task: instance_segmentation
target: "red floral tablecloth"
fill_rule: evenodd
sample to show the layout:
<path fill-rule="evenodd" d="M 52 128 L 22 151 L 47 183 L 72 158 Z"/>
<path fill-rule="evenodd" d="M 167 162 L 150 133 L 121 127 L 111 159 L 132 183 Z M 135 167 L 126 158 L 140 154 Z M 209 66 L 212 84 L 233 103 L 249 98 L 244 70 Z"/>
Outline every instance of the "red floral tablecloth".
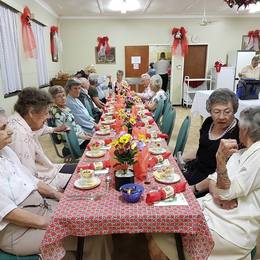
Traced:
<path fill-rule="evenodd" d="M 164 185 L 154 181 L 150 173 L 147 178 L 151 183 L 147 185 L 143 183 L 145 190 L 143 197 L 138 203 L 127 203 L 122 201 L 120 193 L 114 189 L 113 184 L 108 192 L 106 189 L 105 177 L 101 176 L 101 183 L 99 187 L 91 190 L 79 190 L 74 187 L 74 181 L 80 177 L 78 173 L 74 173 L 62 199 L 59 203 L 55 211 L 50 225 L 46 231 L 41 250 L 45 260 L 54 260 L 62 259 L 66 252 L 62 246 L 61 240 L 68 236 L 83 236 L 128 233 L 181 233 L 183 242 L 184 248 L 193 259 L 207 259 L 214 245 L 210 232 L 198 203 L 191 190 L 187 188 L 184 194 L 189 206 L 172 206 L 158 207 L 147 205 L 145 201 L 146 192 L 156 187 Z M 94 194 L 102 194 L 101 199 L 96 201 L 84 200 L 69 200 L 68 197 L 75 194 L 89 195 Z M 177 164 L 171 156 L 170 161 L 176 172 L 180 174 L 182 179 L 184 178 L 177 165 Z M 87 162 L 100 160 L 83 157 L 79 164 L 82 165 Z M 95 136 L 94 139 L 100 139 L 101 137 Z M 108 154 L 102 160 L 108 159 Z"/>

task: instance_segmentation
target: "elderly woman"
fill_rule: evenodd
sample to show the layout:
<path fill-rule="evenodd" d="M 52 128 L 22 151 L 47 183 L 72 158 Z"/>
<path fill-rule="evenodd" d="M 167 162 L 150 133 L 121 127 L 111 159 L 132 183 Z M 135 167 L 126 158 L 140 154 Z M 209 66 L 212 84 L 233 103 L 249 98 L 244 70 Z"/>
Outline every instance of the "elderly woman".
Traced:
<path fill-rule="evenodd" d="M 216 154 L 217 165 L 215 173 L 210 176 L 204 182 L 208 184 L 211 193 L 200 199 L 201 206 L 212 235 L 215 244 L 209 260 L 227 260 L 242 259 L 247 260 L 251 259 L 251 251 L 255 247 L 257 236 L 260 230 L 260 166 L 259 162 L 260 154 L 260 107 L 246 109 L 241 112 L 239 125 L 240 131 L 240 140 L 246 148 L 238 151 L 238 144 L 236 139 L 222 139 Z M 162 255 L 161 259 L 166 255 L 170 260 L 174 259 L 178 259 L 174 245 L 175 245 L 173 235 L 154 235 L 150 243 L 150 249 L 153 255 Z M 223 202 L 217 204 L 215 198 Z M 230 205 L 223 209 L 225 203 Z M 157 245 L 162 251 L 158 250 Z"/>
<path fill-rule="evenodd" d="M 111 87 L 112 87 L 112 93 L 114 93 L 118 94 L 120 91 L 122 87 L 122 85 L 126 85 L 127 87 L 128 83 L 123 79 L 124 73 L 122 70 L 118 70 L 116 74 L 116 81 L 114 82 L 113 83 Z"/>
<path fill-rule="evenodd" d="M 29 169 L 34 176 L 59 190 L 64 189 L 68 181 L 75 169 L 76 164 L 55 164 L 51 162 L 44 152 L 37 137 L 52 132 L 59 132 L 66 129 L 65 125 L 54 128 L 47 127 L 45 123 L 49 116 L 49 107 L 52 103 L 50 95 L 44 91 L 31 87 L 29 87 L 22 90 L 14 107 L 15 113 L 9 117 L 10 127 L 14 130 L 13 140 L 10 146 L 15 152 L 23 165 Z"/>
<path fill-rule="evenodd" d="M 200 130 L 199 146 L 195 156 L 194 153 L 187 156 L 188 160 L 185 166 L 184 175 L 190 185 L 194 185 L 193 189 L 196 195 L 199 195 L 200 191 L 198 183 L 207 178 L 209 174 L 214 173 L 216 168 L 216 160 L 215 156 L 221 139 L 236 139 L 239 143 L 239 135 L 238 120 L 234 116 L 238 108 L 238 100 L 235 94 L 230 89 L 216 89 L 210 96 L 206 103 L 206 107 L 211 116 L 205 120 Z"/>
<path fill-rule="evenodd" d="M 145 88 L 143 92 L 144 93 L 137 93 L 138 96 L 142 98 L 143 101 L 150 101 L 154 95 L 155 93 L 151 90 L 150 83 L 150 78 L 151 78 L 149 74 L 147 73 L 141 75 L 141 82 L 144 86 Z"/>
<path fill-rule="evenodd" d="M 72 113 L 74 116 L 76 123 L 80 125 L 84 131 L 89 133 L 93 133 L 95 125 L 96 125 L 93 117 L 91 117 L 88 111 L 81 102 L 78 98 L 80 94 L 81 88 L 81 83 L 78 79 L 74 78 L 73 79 L 69 79 L 66 84 L 65 88 L 67 95 L 67 99 L 66 103 L 69 108 L 70 108 Z"/>
<path fill-rule="evenodd" d="M 167 98 L 167 96 L 164 90 L 161 89 L 162 85 L 162 79 L 160 75 L 156 74 L 157 75 L 152 76 L 150 80 L 150 85 L 151 91 L 153 91 L 155 93 L 150 102 L 146 104 L 146 107 L 149 111 L 154 112 L 156 109 L 159 102 L 159 100 L 161 100 L 165 101 Z"/>
<path fill-rule="evenodd" d="M 44 236 L 46 229 L 50 223 L 50 219 L 59 200 L 62 196 L 62 194 L 43 182 L 31 175 L 30 170 L 23 166 L 15 153 L 7 146 L 11 141 L 12 131 L 8 123 L 7 117 L 4 115 L 4 111 L 0 108 L 0 213 L 0 249 L 8 253 L 21 256 L 25 255 L 40 254 L 40 246 Z M 110 254 L 108 244 L 110 238 L 100 237 L 88 237 L 86 242 L 85 249 L 87 255 L 87 259 L 97 259 L 101 260 L 106 259 L 110 259 Z M 68 238 L 65 242 L 67 250 L 75 251 L 77 243 L 75 238 Z"/>
<path fill-rule="evenodd" d="M 76 123 L 73 115 L 71 112 L 70 108 L 66 106 L 66 94 L 64 88 L 61 86 L 53 86 L 49 88 L 49 92 L 53 98 L 54 104 L 50 109 L 50 113 L 53 119 L 56 126 L 61 126 L 65 124 L 69 127 L 73 127 L 73 129 L 78 139 L 79 144 L 81 149 L 84 150 L 89 142 L 92 136 L 88 133 L 83 130 L 80 125 Z M 70 151 L 66 142 L 65 133 L 61 134 L 62 142 L 64 143 L 64 147 L 62 151 L 63 155 L 65 156 L 70 154 Z"/>
<path fill-rule="evenodd" d="M 98 84 L 98 75 L 95 73 L 91 73 L 89 76 L 89 81 L 90 85 L 88 91 L 88 93 L 91 98 L 95 104 L 99 109 L 103 109 L 105 105 L 104 102 L 101 101 L 100 97 L 103 98 L 105 98 L 105 93 L 104 95 L 103 90 L 97 88 Z"/>

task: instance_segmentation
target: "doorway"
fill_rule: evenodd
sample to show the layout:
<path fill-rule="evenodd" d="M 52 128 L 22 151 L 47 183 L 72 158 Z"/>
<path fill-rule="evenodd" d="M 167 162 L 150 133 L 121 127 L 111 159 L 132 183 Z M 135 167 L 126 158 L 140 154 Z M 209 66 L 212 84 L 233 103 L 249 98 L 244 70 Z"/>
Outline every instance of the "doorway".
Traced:
<path fill-rule="evenodd" d="M 138 92 L 142 92 L 144 90 L 144 86 L 140 84 L 140 76 L 148 71 L 149 63 L 149 46 L 125 46 L 125 76 L 128 82 L 132 89 Z"/>

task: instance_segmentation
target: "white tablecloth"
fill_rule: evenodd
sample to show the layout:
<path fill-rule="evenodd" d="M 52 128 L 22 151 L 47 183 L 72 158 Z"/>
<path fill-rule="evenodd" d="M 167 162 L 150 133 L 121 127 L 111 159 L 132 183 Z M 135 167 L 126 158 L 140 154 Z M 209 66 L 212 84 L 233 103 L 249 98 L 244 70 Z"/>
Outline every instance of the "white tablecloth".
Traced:
<path fill-rule="evenodd" d="M 214 91 L 210 90 L 206 90 L 202 91 L 197 91 L 195 95 L 191 109 L 192 116 L 197 114 L 201 115 L 204 119 L 209 116 L 209 114 L 206 110 L 206 100 L 209 98 L 210 94 Z M 238 119 L 239 117 L 239 115 L 242 110 L 248 107 L 251 107 L 260 106 L 260 100 L 258 99 L 254 100 L 239 100 L 239 105 L 237 113 L 235 115 Z"/>

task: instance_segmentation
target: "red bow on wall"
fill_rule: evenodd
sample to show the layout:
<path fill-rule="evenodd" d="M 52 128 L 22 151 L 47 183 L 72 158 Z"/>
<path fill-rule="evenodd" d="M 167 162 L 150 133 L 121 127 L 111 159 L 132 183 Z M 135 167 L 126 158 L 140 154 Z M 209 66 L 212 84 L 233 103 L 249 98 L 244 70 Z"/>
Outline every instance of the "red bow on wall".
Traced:
<path fill-rule="evenodd" d="M 181 48 L 180 53 L 182 56 L 186 56 L 188 53 L 188 43 L 186 35 L 187 32 L 184 27 L 180 27 L 182 28 L 173 28 L 172 31 L 173 38 L 172 51 L 173 54 L 179 54 L 178 52 L 178 48 Z"/>
<path fill-rule="evenodd" d="M 109 38 L 106 36 L 102 37 L 98 37 L 97 39 L 98 43 L 97 49 L 99 57 L 100 56 L 109 56 L 110 54 L 110 49 L 109 42 L 108 44 Z"/>
<path fill-rule="evenodd" d="M 249 31 L 248 34 L 249 39 L 246 47 L 246 50 L 252 50 L 259 51 L 259 47 L 260 35 L 260 30 L 256 30 L 254 31 Z"/>
<path fill-rule="evenodd" d="M 50 34 L 51 50 L 52 60 L 55 60 L 58 54 L 58 49 L 57 42 L 55 40 L 55 34 L 58 34 L 58 27 L 56 26 L 51 26 L 50 30 Z"/>
<path fill-rule="evenodd" d="M 29 8 L 26 6 L 21 16 L 22 30 L 22 34 L 23 46 L 26 57 L 32 58 L 36 57 L 36 45 L 34 35 L 31 26 L 30 20 L 31 18 L 31 14 Z"/>

